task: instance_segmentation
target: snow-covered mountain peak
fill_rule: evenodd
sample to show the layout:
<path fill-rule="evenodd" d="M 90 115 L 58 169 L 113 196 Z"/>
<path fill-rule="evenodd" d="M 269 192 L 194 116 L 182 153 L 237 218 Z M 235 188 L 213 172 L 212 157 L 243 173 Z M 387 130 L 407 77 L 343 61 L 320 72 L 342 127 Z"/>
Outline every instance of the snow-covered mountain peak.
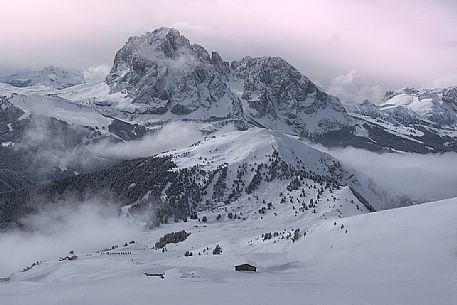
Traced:
<path fill-rule="evenodd" d="M 178 38 L 185 38 L 183 39 L 188 40 L 183 36 L 182 36 L 180 32 L 177 29 L 163 26 L 156 29 L 151 32 L 146 32 L 147 37 L 148 36 L 152 36 L 163 39 L 167 37 L 167 35 L 169 39 L 171 37 Z"/>
<path fill-rule="evenodd" d="M 126 45 L 133 49 L 133 52 L 135 52 L 139 55 L 147 58 L 153 56 L 158 56 L 160 54 L 166 57 L 173 58 L 179 57 L 191 49 L 190 41 L 175 29 L 162 27 L 151 32 L 147 32 L 143 35 L 138 37 L 130 37 Z"/>
<path fill-rule="evenodd" d="M 245 131 L 234 131 L 208 137 L 203 141 L 184 149 L 174 152 L 175 159 L 178 166 L 185 166 L 191 164 L 197 164 L 201 162 L 201 158 L 204 157 L 212 161 L 202 165 L 202 168 L 213 169 L 226 164 L 234 165 L 260 163 L 270 163 L 270 155 L 277 154 L 293 167 L 298 170 L 305 168 L 316 173 L 328 175 L 329 171 L 324 161 L 330 156 L 315 149 L 305 144 L 292 136 L 286 135 L 276 131 L 253 127 Z"/>
<path fill-rule="evenodd" d="M 386 101 L 398 95 L 405 94 L 411 95 L 412 94 L 416 94 L 420 92 L 420 90 L 413 88 L 409 87 L 405 87 L 398 90 L 390 90 L 386 92 L 384 97 L 384 101 Z"/>
<path fill-rule="evenodd" d="M 183 35 L 177 30 L 173 28 L 161 27 L 151 32 L 147 32 L 143 35 L 130 37 L 126 43 L 118 52 L 115 57 L 114 64 L 120 63 L 128 57 L 134 56 L 138 60 L 142 60 L 155 62 L 160 61 L 167 61 L 167 65 L 172 65 L 172 61 L 177 61 L 175 68 L 191 65 L 195 66 L 200 62 L 204 62 L 209 64 L 213 62 L 223 61 L 217 52 L 213 52 L 212 57 L 204 47 L 197 44 L 193 44 Z"/>
<path fill-rule="evenodd" d="M 41 86 L 58 89 L 62 89 L 82 83 L 84 78 L 82 73 L 64 68 L 51 65 L 38 70 L 31 70 L 13 73 L 13 74 L 2 77 L 0 81 L 16 87 L 24 87 Z"/>
<path fill-rule="evenodd" d="M 256 57 L 250 56 L 245 56 L 239 60 L 236 60 L 231 63 L 232 68 L 235 69 L 239 68 L 241 66 L 249 66 L 268 67 L 275 66 L 285 68 L 293 71 L 299 74 L 299 71 L 294 67 L 285 59 L 279 56 L 260 56 Z"/>
<path fill-rule="evenodd" d="M 194 171 L 198 173 L 204 173 L 210 177 L 218 176 L 220 181 L 215 184 L 224 184 L 224 191 L 220 190 L 221 194 L 212 196 L 220 201 L 229 202 L 244 198 L 252 193 L 262 195 L 262 189 L 268 189 L 278 197 L 281 188 L 295 189 L 298 180 L 309 179 L 329 185 L 350 186 L 352 190 L 360 196 L 362 202 L 370 209 L 383 209 L 387 207 L 382 204 L 387 197 L 375 187 L 371 181 L 359 173 L 342 165 L 340 161 L 327 154 L 313 148 L 293 136 L 287 135 L 277 131 L 254 127 L 244 131 L 231 131 L 209 136 L 189 147 L 175 151 L 163 153 L 160 157 L 170 156 L 180 171 Z M 213 190 L 213 186 L 209 186 L 209 190 Z"/>
<path fill-rule="evenodd" d="M 85 83 L 62 90 L 40 86 L 20 88 L 0 83 L 0 90 L 5 97 L 15 92 L 26 95 L 56 95 L 79 104 L 89 105 L 105 115 L 137 123 L 160 125 L 172 121 L 188 120 L 212 124 L 216 128 L 234 123 L 241 130 L 253 127 L 261 127 L 306 138 L 327 146 L 351 146 L 378 151 L 385 150 L 424 152 L 455 150 L 455 139 L 457 88 L 421 90 L 410 88 L 387 92 L 383 105 L 372 105 L 368 103 L 343 107 L 339 99 L 323 91 L 292 65 L 281 57 L 247 57 L 227 63 L 217 51 L 209 52 L 202 46 L 194 44 L 177 30 L 170 28 L 160 28 L 139 36 L 129 38 L 125 45 L 116 53 L 113 66 L 104 83 L 98 84 Z M 44 72 L 54 85 L 59 78 L 58 68 L 51 67 Z M 414 132 L 407 131 L 411 124 L 425 123 L 441 130 L 419 128 Z M 376 120 L 388 120 L 387 125 Z M 409 126 L 405 129 L 398 127 L 405 124 Z"/>
<path fill-rule="evenodd" d="M 321 134 L 353 124 L 338 99 L 323 92 L 287 61 L 279 57 L 245 57 L 229 64 L 216 52 L 209 53 L 201 46 L 192 43 L 175 29 L 160 28 L 143 36 L 130 38 L 124 47 L 117 52 L 111 72 L 107 78 L 107 82 L 113 92 L 126 92 L 132 99 L 134 104 L 138 105 L 137 112 L 155 115 L 162 120 L 187 119 L 209 121 L 229 119 L 264 127 L 304 136 Z"/>
<path fill-rule="evenodd" d="M 443 89 L 443 101 L 448 102 L 452 102 L 457 105 L 457 86 L 453 86 L 445 89 Z"/>

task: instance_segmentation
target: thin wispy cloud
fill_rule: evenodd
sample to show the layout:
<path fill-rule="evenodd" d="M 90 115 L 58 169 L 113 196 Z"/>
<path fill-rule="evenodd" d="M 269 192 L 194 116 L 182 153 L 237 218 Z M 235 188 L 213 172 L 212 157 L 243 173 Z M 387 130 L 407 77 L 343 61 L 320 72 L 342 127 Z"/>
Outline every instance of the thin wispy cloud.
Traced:
<path fill-rule="evenodd" d="M 110 141 L 104 141 L 91 145 L 87 149 L 89 154 L 107 158 L 112 158 L 131 159 L 150 156 L 163 152 L 175 149 L 183 148 L 194 143 L 195 142 L 202 139 L 202 134 L 197 124 L 178 122 L 174 122 L 166 125 L 156 133 L 148 135 L 139 140 L 126 142 L 114 143 Z"/>
<path fill-rule="evenodd" d="M 326 88 L 328 92 L 334 95 L 339 97 L 343 102 L 348 103 L 359 103 L 363 102 L 367 100 L 373 103 L 380 103 L 383 99 L 387 89 L 379 85 L 374 85 L 370 86 L 364 85 L 360 85 L 361 81 L 359 76 L 355 70 L 352 70 L 347 73 L 336 77 L 331 81 L 330 86 Z"/>

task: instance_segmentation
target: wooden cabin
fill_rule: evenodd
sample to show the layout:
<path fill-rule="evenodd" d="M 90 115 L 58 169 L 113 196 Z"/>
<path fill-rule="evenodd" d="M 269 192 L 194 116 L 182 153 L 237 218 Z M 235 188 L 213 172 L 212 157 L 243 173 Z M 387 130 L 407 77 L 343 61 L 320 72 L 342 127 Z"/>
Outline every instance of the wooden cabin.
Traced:
<path fill-rule="evenodd" d="M 243 264 L 235 266 L 235 271 L 243 271 L 256 272 L 256 268 L 257 269 L 255 266 L 248 264 Z"/>

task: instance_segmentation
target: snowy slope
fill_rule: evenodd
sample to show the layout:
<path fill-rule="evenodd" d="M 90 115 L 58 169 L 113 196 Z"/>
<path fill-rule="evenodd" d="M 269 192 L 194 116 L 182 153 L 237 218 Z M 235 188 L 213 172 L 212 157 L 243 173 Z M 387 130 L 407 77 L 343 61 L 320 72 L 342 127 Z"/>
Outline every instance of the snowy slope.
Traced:
<path fill-rule="evenodd" d="M 330 173 L 328 168 L 324 162 L 325 157 L 332 158 L 294 138 L 275 131 L 258 128 L 252 128 L 246 131 L 233 131 L 225 133 L 218 133 L 214 136 L 209 136 L 202 142 L 185 149 L 172 153 L 175 157 L 175 160 L 179 167 L 186 167 L 201 163 L 201 168 L 206 169 L 214 169 L 221 165 L 228 164 L 231 166 L 236 166 L 243 163 L 266 163 L 270 162 L 268 155 L 273 153 L 273 150 L 277 150 L 287 163 L 297 167 L 301 166 L 299 162 L 307 169 L 317 173 L 326 175 Z M 201 161 L 202 157 L 211 160 L 206 163 Z"/>
<path fill-rule="evenodd" d="M 278 216 L 269 215 L 262 221 L 252 219 L 246 220 L 218 221 L 212 220 L 205 224 L 192 219 L 188 222 L 165 225 L 155 231 L 132 234 L 135 244 L 100 252 L 78 253 L 78 260 L 59 262 L 52 257 L 25 272 L 14 272 L 8 281 L 0 282 L 0 297 L 5 304 L 125 304 L 133 301 L 137 304 L 175 304 L 184 302 L 190 304 L 235 304 L 303 304 L 380 305 L 391 304 L 414 305 L 428 304 L 443 305 L 452 304 L 457 296 L 456 282 L 457 264 L 455 249 L 457 202 L 456 198 L 422 205 L 343 218 L 316 221 L 306 217 L 291 217 L 278 211 Z M 183 242 L 166 246 L 169 251 L 153 250 L 154 243 L 166 233 L 183 229 L 192 234 Z M 256 265 L 258 273 L 234 272 L 234 265 L 247 262 Z M 307 234 L 296 241 L 281 237 L 293 232 L 297 227 Z M 280 231 L 278 236 L 262 242 L 262 233 Z M 144 276 L 143 272 L 152 273 L 164 273 L 164 279 Z M 218 243 L 222 248 L 222 255 L 213 255 L 212 250 Z M 184 251 L 192 251 L 194 256 L 184 257 Z M 118 240 L 121 245 L 126 241 Z"/>
<path fill-rule="evenodd" d="M 82 152 L 89 152 L 89 146 L 101 140 L 110 141 L 127 141 L 142 138 L 147 131 L 144 126 L 117 119 L 112 116 L 112 111 L 105 113 L 97 109 L 91 104 L 82 99 L 76 102 L 59 96 L 54 92 L 58 91 L 65 97 L 73 95 L 65 89 L 60 91 L 47 87 L 37 86 L 26 89 L 5 85 L 0 87 L 0 152 L 1 156 L 0 165 L 1 169 L 8 169 L 34 182 L 41 180 L 62 178 L 61 172 L 67 169 L 68 174 L 85 171 L 79 165 L 93 163 L 87 166 L 86 170 L 96 170 L 99 158 L 91 153 L 84 153 L 84 158 Z M 67 160 L 74 164 L 69 171 Z M 94 88 L 92 95 L 102 94 Z M 88 87 L 83 87 L 90 91 Z"/>
<path fill-rule="evenodd" d="M 25 112 L 25 115 L 33 114 L 37 114 L 55 118 L 69 123 L 70 124 L 74 124 L 82 126 L 104 127 L 106 128 L 113 120 L 100 114 L 90 107 L 79 105 L 58 97 L 34 95 L 13 95 L 9 100 L 13 105 Z"/>
<path fill-rule="evenodd" d="M 283 134 L 279 132 L 254 127 L 244 131 L 236 131 L 221 133 L 210 136 L 190 147 L 171 153 L 174 162 L 181 168 L 187 168 L 196 167 L 207 172 L 218 171 L 227 167 L 225 182 L 225 194 L 221 198 L 226 199 L 234 197 L 235 201 L 239 196 L 241 202 L 245 202 L 249 194 L 244 188 L 249 187 L 258 175 L 258 189 L 254 188 L 253 194 L 261 200 L 276 202 L 287 194 L 291 197 L 286 200 L 296 201 L 299 205 L 318 195 L 314 185 L 326 185 L 324 193 L 330 196 L 333 182 L 342 186 L 349 186 L 364 197 L 375 210 L 395 207 L 396 199 L 390 197 L 374 185 L 374 183 L 361 174 L 343 165 L 336 159 L 309 146 L 295 137 Z M 296 179 L 300 180 L 295 187 L 291 187 Z M 296 190 L 287 191 L 288 187 Z M 171 155 L 166 153 L 161 156 Z M 302 190 L 306 195 L 302 196 Z"/>
<path fill-rule="evenodd" d="M 344 211 L 335 203 L 341 200 L 340 195 L 343 189 L 352 196 L 347 204 L 355 211 L 377 210 L 394 207 L 398 201 L 381 190 L 364 176 L 345 166 L 329 155 L 312 148 L 298 139 L 278 132 L 259 128 L 252 128 L 246 131 L 219 131 L 211 134 L 204 139 L 182 149 L 166 152 L 157 156 L 124 161 L 113 167 L 100 171 L 74 176 L 36 190 L 27 190 L 25 198 L 47 196 L 46 204 L 58 203 L 62 193 L 82 198 L 81 194 L 91 195 L 94 191 L 101 190 L 100 197 L 104 194 L 103 190 L 109 187 L 108 200 L 116 199 L 119 204 L 127 207 L 129 214 L 145 222 L 147 228 L 172 221 L 186 220 L 193 215 L 213 211 L 236 214 L 235 218 L 259 218 L 275 209 L 276 205 L 285 205 L 292 216 L 302 214 L 314 214 L 316 218 L 325 218 L 328 213 L 341 217 L 345 216 Z M 0 204 L 14 201 L 19 209 L 17 213 L 4 212 L 11 217 L 0 217 L 6 226 L 21 223 L 21 218 L 25 216 L 19 212 L 34 210 L 34 205 L 23 197 L 24 191 L 0 197 Z M 318 206 L 329 207 L 322 211 Z"/>

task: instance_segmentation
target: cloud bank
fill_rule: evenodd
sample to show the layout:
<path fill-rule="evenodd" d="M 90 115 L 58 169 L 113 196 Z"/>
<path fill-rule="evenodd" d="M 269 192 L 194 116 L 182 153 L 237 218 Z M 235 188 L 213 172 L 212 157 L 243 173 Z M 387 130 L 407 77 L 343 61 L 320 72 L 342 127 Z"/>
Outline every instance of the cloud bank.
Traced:
<path fill-rule="evenodd" d="M 345 164 L 361 172 L 375 181 L 378 186 L 390 192 L 399 196 L 407 196 L 418 202 L 431 201 L 454 197 L 457 197 L 457 172 L 452 164 L 457 164 L 457 153 L 431 154 L 425 155 L 409 153 L 383 153 L 381 154 L 353 148 L 335 149 L 326 149 L 321 146 L 315 146 L 319 149 L 327 152 L 343 162 Z"/>
<path fill-rule="evenodd" d="M 330 85 L 327 90 L 330 93 L 338 97 L 345 103 L 361 103 L 367 100 L 371 102 L 377 104 L 383 101 L 384 96 L 386 92 L 385 88 L 379 85 L 368 86 L 360 84 L 360 77 L 355 70 L 351 70 L 351 71 L 345 74 L 338 76 L 331 81 Z"/>
<path fill-rule="evenodd" d="M 104 141 L 97 144 L 89 145 L 88 150 L 90 153 L 100 157 L 113 158 L 130 159 L 151 156 L 156 154 L 174 149 L 184 148 L 194 143 L 202 138 L 202 133 L 199 129 L 199 125 L 193 123 L 173 122 L 163 126 L 159 131 L 151 135 L 147 135 L 140 140 L 127 142 L 115 143 L 108 141 Z"/>
<path fill-rule="evenodd" d="M 57 259 L 61 256 L 66 256 L 71 249 L 77 253 L 92 252 L 114 245 L 127 242 L 138 237 L 140 233 L 139 226 L 129 222 L 126 218 L 119 217 L 118 205 L 109 205 L 93 200 L 82 203 L 73 202 L 69 199 L 57 204 L 43 206 L 37 215 L 30 216 L 23 220 L 27 232 L 17 231 L 5 233 L 0 233 L 0 277 L 5 276 L 12 272 L 17 272 L 37 261 Z M 36 155 L 37 161 L 43 168 L 57 166 L 65 168 L 78 163 L 82 164 L 90 157 L 116 158 L 129 159 L 150 156 L 165 151 L 187 146 L 202 138 L 202 133 L 197 124 L 179 122 L 167 124 L 155 133 L 136 141 L 116 143 L 106 141 L 81 147 L 77 149 L 71 149 L 64 145 L 66 138 L 62 135 L 50 133 L 48 122 L 45 118 L 39 118 L 33 122 L 32 127 L 26 134 L 23 145 L 38 147 Z"/>
<path fill-rule="evenodd" d="M 39 174 L 47 173 L 50 169 L 58 168 L 62 170 L 73 169 L 93 169 L 107 164 L 113 159 L 131 159 L 152 156 L 167 151 L 186 147 L 202 139 L 203 135 L 199 124 L 188 122 L 172 122 L 165 125 L 153 133 L 148 134 L 139 140 L 124 142 L 114 142 L 112 138 L 86 144 L 80 144 L 78 139 L 88 135 L 87 131 L 76 126 L 65 133 L 52 125 L 54 121 L 48 118 L 37 116 L 32 119 L 30 128 L 26 130 L 25 135 L 16 148 L 28 149 L 34 152 L 32 156 L 35 168 Z"/>
<path fill-rule="evenodd" d="M 100 64 L 102 65 L 92 66 L 88 67 L 83 73 L 85 81 L 99 81 L 104 80 L 110 71 L 110 66 L 106 64 Z"/>
<path fill-rule="evenodd" d="M 0 277 L 5 276 L 13 272 L 17 272 L 37 261 L 46 260 L 55 260 L 62 256 L 66 256 L 72 249 L 77 256 L 79 253 L 94 252 L 113 245 L 121 246 L 125 243 L 138 237 L 141 233 L 139 227 L 123 218 L 118 217 L 118 211 L 115 206 L 111 206 L 94 201 L 89 201 L 82 204 L 73 204 L 69 202 L 58 207 L 54 206 L 48 206 L 37 215 L 29 216 L 25 221 L 30 232 L 15 231 L 6 233 L 0 233 Z"/>

